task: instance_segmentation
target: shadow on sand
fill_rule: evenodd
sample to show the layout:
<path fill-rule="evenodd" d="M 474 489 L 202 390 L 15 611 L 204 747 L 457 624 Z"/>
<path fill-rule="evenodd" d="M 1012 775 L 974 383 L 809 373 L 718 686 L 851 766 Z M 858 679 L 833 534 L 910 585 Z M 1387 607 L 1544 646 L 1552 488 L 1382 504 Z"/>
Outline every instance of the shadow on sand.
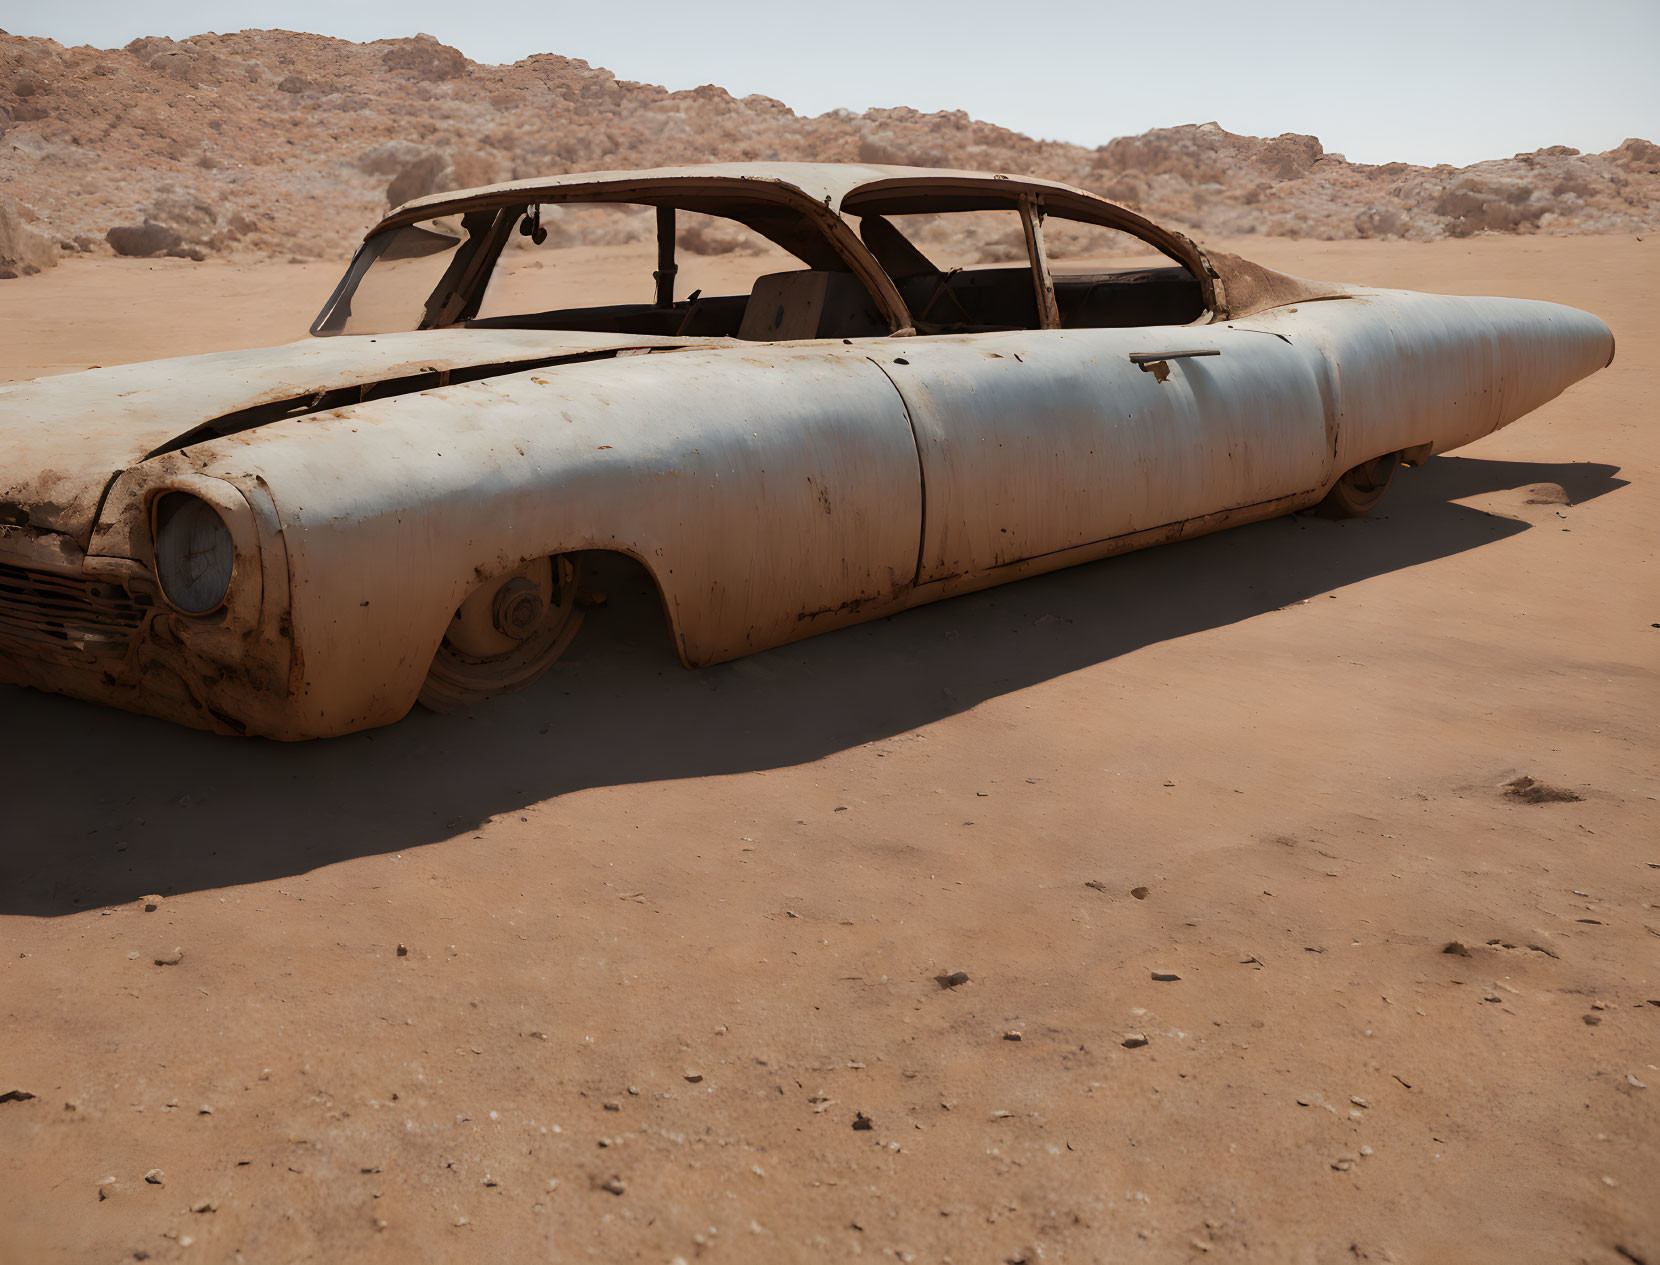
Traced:
<path fill-rule="evenodd" d="M 1610 465 L 1507 462 L 1453 457 L 1400 473 L 1377 517 L 1340 523 L 1293 516 L 1079 567 L 948 601 L 701 671 L 686 673 L 672 656 L 645 572 L 622 567 L 596 581 L 612 594 L 556 670 L 531 690 L 464 713 L 440 717 L 418 711 L 394 727 L 335 740 L 293 745 L 216 737 L 66 699 L 0 686 L 0 708 L 10 740 L 0 832 L 0 914 L 54 916 L 138 897 L 274 879 L 361 855 L 400 850 L 450 837 L 491 817 L 580 788 L 784 767 L 928 724 L 986 700 L 1159 642 L 1227 624 L 1374 576 L 1443 558 L 1528 529 L 1528 524 L 1455 504 L 1461 498 L 1543 482 L 1559 483 L 1576 504 L 1624 486 Z"/>

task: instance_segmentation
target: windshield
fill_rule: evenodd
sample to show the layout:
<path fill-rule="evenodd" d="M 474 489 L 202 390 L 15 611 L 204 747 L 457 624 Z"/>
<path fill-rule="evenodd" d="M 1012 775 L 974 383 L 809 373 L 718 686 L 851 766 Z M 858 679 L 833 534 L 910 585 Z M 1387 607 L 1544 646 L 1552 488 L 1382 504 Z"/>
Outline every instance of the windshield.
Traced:
<path fill-rule="evenodd" d="M 442 308 L 466 272 L 469 260 L 481 253 L 502 212 L 490 211 L 440 217 L 378 233 L 364 243 L 311 332 L 323 334 L 375 334 L 407 331 L 444 323 Z"/>

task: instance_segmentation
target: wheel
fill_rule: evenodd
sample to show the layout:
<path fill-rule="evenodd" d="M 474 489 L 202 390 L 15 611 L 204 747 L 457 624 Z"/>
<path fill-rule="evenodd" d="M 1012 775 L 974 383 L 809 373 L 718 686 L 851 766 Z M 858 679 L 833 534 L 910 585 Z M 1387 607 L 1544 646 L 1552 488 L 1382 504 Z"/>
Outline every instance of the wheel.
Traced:
<path fill-rule="evenodd" d="M 418 696 L 420 704 L 432 711 L 447 712 L 527 686 L 544 674 L 572 642 L 583 617 L 577 602 L 581 572 L 573 556 L 539 558 L 485 582 L 466 598 L 452 619 Z"/>
<path fill-rule="evenodd" d="M 1388 486 L 1399 463 L 1399 453 L 1389 453 L 1354 467 L 1342 475 L 1316 509 L 1317 514 L 1330 518 L 1349 518 L 1363 516 L 1378 503 Z"/>

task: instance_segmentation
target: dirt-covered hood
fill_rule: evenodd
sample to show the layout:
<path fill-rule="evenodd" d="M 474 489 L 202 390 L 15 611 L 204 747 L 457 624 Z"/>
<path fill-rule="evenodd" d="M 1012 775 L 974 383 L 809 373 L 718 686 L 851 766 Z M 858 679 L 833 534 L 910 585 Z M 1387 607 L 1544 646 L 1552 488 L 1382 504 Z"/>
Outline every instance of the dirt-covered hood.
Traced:
<path fill-rule="evenodd" d="M 0 386 L 0 524 L 69 535 L 85 549 L 103 493 L 115 476 L 157 452 L 177 448 L 220 419 L 235 419 L 239 428 L 268 413 L 277 416 L 351 403 L 362 394 L 421 389 L 500 368 L 504 372 L 635 349 L 652 350 L 704 344 L 710 340 L 555 331 L 445 329 L 410 333 L 312 338 L 281 346 L 136 363 Z"/>

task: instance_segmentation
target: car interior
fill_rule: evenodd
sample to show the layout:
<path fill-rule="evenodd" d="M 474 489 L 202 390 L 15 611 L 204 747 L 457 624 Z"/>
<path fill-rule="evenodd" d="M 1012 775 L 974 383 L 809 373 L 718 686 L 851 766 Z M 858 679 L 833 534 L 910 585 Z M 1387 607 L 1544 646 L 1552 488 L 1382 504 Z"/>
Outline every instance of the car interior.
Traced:
<path fill-rule="evenodd" d="M 580 331 L 665 336 L 724 337 L 753 341 L 878 337 L 893 332 L 877 303 L 824 230 L 796 208 L 727 195 L 636 203 L 655 207 L 658 233 L 654 302 L 584 306 L 480 316 L 480 305 L 510 233 L 542 242 L 541 206 L 515 206 L 469 213 L 461 218 L 462 231 L 450 238 L 442 276 L 428 298 L 419 325 Z M 851 215 L 861 240 L 893 281 L 919 335 L 1042 329 L 1032 263 L 960 268 L 939 268 L 877 207 Z M 1186 324 L 1205 312 L 1200 284 L 1185 266 L 1173 265 L 1052 277 L 1060 329 L 1076 329 Z M 773 242 L 807 266 L 758 276 L 747 294 L 675 294 L 676 215 L 679 209 L 730 220 Z M 349 325 L 354 283 L 350 273 L 339 292 L 345 312 L 325 310 L 313 332 L 358 332 Z M 949 203 L 937 207 L 923 191 L 892 205 L 894 215 L 954 209 Z M 392 232 L 414 234 L 422 229 L 412 226 Z"/>

